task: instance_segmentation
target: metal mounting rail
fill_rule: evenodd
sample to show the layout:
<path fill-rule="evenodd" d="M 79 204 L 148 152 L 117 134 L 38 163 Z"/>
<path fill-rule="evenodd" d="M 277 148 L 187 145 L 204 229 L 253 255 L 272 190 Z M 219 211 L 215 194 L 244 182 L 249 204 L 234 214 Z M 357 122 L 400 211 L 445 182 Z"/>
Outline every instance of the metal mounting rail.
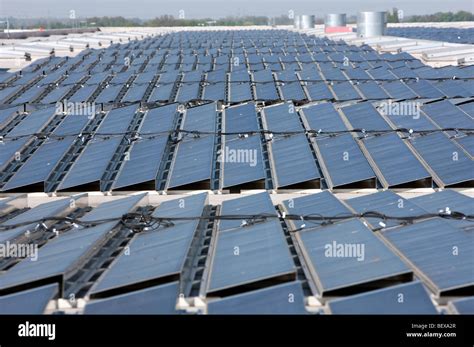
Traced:
<path fill-rule="evenodd" d="M 124 163 L 127 159 L 127 154 L 130 150 L 133 144 L 130 140 L 130 138 L 124 136 L 121 141 L 108 165 L 101 179 L 100 184 L 100 191 L 111 191 L 113 183 L 117 175 L 122 167 Z M 138 132 L 145 116 L 145 111 L 137 111 L 132 121 L 127 130 L 127 132 Z"/>
<path fill-rule="evenodd" d="M 163 156 L 161 161 L 156 180 L 156 190 L 163 191 L 167 189 L 167 184 L 168 176 L 172 167 L 174 157 L 177 146 L 179 139 L 179 134 L 178 137 L 173 136 L 169 136 Z M 182 124 L 183 118 L 183 114 L 178 112 L 175 118 L 175 123 L 174 129 L 180 129 Z"/>

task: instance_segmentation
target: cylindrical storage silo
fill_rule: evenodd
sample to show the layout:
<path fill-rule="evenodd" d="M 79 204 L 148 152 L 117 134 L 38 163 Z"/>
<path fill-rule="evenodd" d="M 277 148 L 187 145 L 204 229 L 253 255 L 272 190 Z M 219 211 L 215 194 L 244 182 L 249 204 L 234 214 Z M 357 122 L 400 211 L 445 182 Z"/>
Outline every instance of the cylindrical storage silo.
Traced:
<path fill-rule="evenodd" d="M 301 18 L 301 25 L 300 23 L 301 29 L 314 29 L 315 25 L 315 16 L 313 15 L 302 15 Z"/>
<path fill-rule="evenodd" d="M 301 27 L 301 16 L 297 15 L 295 15 L 294 18 L 294 28 L 296 29 L 300 29 Z"/>
<path fill-rule="evenodd" d="M 380 36 L 384 35 L 386 27 L 387 21 L 387 12 L 359 12 L 357 19 L 357 33 L 359 37 L 367 37 Z"/>
<path fill-rule="evenodd" d="M 346 26 L 347 22 L 346 18 L 346 14 L 326 14 L 325 19 L 325 27 L 341 27 Z"/>

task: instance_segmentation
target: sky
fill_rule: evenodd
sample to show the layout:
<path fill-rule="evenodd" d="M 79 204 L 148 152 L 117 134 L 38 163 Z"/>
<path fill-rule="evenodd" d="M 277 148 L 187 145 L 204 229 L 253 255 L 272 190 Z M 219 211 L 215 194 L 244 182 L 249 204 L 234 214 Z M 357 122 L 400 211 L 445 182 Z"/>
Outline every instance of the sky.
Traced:
<path fill-rule="evenodd" d="M 405 15 L 434 13 L 440 11 L 454 11 L 463 10 L 474 12 L 474 0 L 330 0 L 193 0 L 0 0 L 0 18 L 9 16 L 22 18 L 51 17 L 68 18 L 70 10 L 74 10 L 77 17 L 108 16 L 121 16 L 129 18 L 135 17 L 145 19 L 153 18 L 165 14 L 171 14 L 178 18 L 180 11 L 184 11 L 185 18 L 218 18 L 233 15 L 255 15 L 276 16 L 288 13 L 291 9 L 296 14 L 314 14 L 320 18 L 327 13 L 340 13 L 355 14 L 359 11 L 376 10 L 385 10 L 395 7 L 404 11 Z"/>

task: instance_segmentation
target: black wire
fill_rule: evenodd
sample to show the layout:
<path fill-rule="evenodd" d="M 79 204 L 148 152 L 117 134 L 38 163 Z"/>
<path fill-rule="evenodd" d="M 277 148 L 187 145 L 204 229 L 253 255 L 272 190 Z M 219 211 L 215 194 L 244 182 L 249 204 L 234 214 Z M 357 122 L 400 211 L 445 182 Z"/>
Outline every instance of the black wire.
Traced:
<path fill-rule="evenodd" d="M 391 220 L 406 224 L 410 224 L 416 221 L 437 217 L 450 220 L 464 220 L 474 223 L 474 215 L 465 214 L 457 211 L 433 213 L 405 216 L 392 216 L 376 211 L 368 211 L 361 213 L 353 213 L 341 214 L 330 216 L 325 216 L 318 214 L 301 215 L 293 214 L 287 214 L 283 216 L 274 214 L 227 215 L 209 215 L 182 217 L 184 216 L 161 217 L 157 217 L 140 213 L 129 213 L 125 214 L 120 217 L 92 220 L 83 220 L 79 218 L 64 217 L 58 216 L 51 216 L 39 219 L 27 221 L 20 223 L 4 225 L 0 225 L 0 231 L 9 230 L 21 227 L 33 225 L 46 225 L 47 222 L 64 222 L 85 228 L 89 228 L 113 222 L 122 224 L 124 226 L 131 229 L 157 229 L 161 226 L 169 227 L 174 225 L 178 221 L 186 221 L 207 220 L 211 221 L 220 220 L 241 220 L 246 222 L 245 225 L 251 225 L 257 223 L 264 222 L 270 219 L 274 219 L 294 221 L 294 220 L 314 222 L 321 222 L 320 225 L 325 225 L 354 218 L 374 218 L 386 221 Z"/>
<path fill-rule="evenodd" d="M 212 131 L 205 131 L 181 129 L 177 129 L 168 131 L 150 132 L 141 132 L 133 131 L 110 133 L 99 133 L 87 132 L 59 134 L 50 134 L 41 132 L 14 136 L 0 136 L 0 142 L 11 141 L 15 141 L 20 139 L 33 137 L 44 140 L 48 139 L 61 140 L 70 137 L 79 137 L 85 139 L 99 138 L 106 139 L 113 137 L 130 137 L 131 142 L 142 139 L 151 139 L 160 136 L 167 135 L 176 136 L 180 134 L 189 135 L 196 137 L 203 135 L 228 136 L 237 135 L 242 136 L 263 135 L 286 136 L 301 134 L 309 135 L 313 137 L 324 136 L 335 136 L 344 134 L 355 133 L 377 135 L 391 133 L 418 134 L 422 135 L 443 132 L 450 132 L 463 133 L 467 135 L 474 135 L 474 128 L 451 128 L 417 130 L 404 128 L 374 130 L 356 129 L 333 131 L 318 130 L 312 129 L 306 130 L 290 131 L 257 130 L 238 132 Z"/>

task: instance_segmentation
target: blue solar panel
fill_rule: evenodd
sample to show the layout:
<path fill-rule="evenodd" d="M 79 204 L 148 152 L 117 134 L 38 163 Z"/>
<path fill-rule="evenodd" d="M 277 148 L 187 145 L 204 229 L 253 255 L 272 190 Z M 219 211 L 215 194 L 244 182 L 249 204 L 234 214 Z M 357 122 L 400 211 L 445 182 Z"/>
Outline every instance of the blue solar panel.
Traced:
<path fill-rule="evenodd" d="M 332 314 L 436 314 L 438 313 L 429 296 L 427 290 L 423 287 L 422 282 L 416 282 L 408 283 L 368 292 L 330 301 L 328 305 Z"/>
<path fill-rule="evenodd" d="M 198 138 L 186 137 L 179 143 L 176 151 L 176 155 L 172 169 L 169 186 L 171 188 L 202 181 L 210 180 L 213 160 L 215 135 L 203 135 Z M 195 131 L 214 132 L 216 127 L 216 118 L 217 116 L 215 103 L 205 105 L 188 109 L 185 116 L 182 127 L 184 130 Z"/>
<path fill-rule="evenodd" d="M 278 285 L 242 294 L 227 297 L 223 299 L 210 301 L 207 306 L 207 313 L 210 314 L 307 314 L 304 303 L 304 295 L 300 282 L 290 282 L 290 283 Z"/>
<path fill-rule="evenodd" d="M 129 153 L 128 160 L 125 160 L 113 184 L 113 189 L 121 188 L 155 180 L 158 174 L 161 161 L 168 139 L 168 134 L 163 134 L 150 139 L 143 138 L 143 139 L 133 143 Z M 165 106 L 151 109 L 147 112 L 141 126 L 140 131 L 144 137 L 157 132 L 170 131 L 174 129 L 174 123 L 177 110 L 177 104 L 171 104 Z"/>
<path fill-rule="evenodd" d="M 436 133 L 425 136 L 417 137 L 410 140 L 410 143 L 421 156 L 425 162 L 429 165 L 441 182 L 440 186 L 449 186 L 474 181 L 474 162 L 454 143 L 441 133 Z"/>
<path fill-rule="evenodd" d="M 464 298 L 451 301 L 450 304 L 454 309 L 455 313 L 462 314 L 474 314 L 474 297 L 470 297 Z"/>
<path fill-rule="evenodd" d="M 391 187 L 401 185 L 420 180 L 429 180 L 431 176 L 424 167 L 401 139 L 395 134 L 388 134 L 370 138 L 362 141 L 380 173 L 380 176 L 377 172 L 379 179 L 383 178 L 386 186 Z"/>
<path fill-rule="evenodd" d="M 370 230 L 358 220 L 351 220 L 308 231 L 302 231 L 297 234 L 300 244 L 308 258 L 312 278 L 318 288 L 319 292 L 324 295 L 331 291 L 381 280 L 402 275 L 409 275 L 411 272 L 401 260 Z"/>
<path fill-rule="evenodd" d="M 392 191 L 388 190 L 346 200 L 345 202 L 358 213 L 365 213 L 369 211 L 376 211 L 384 214 L 388 216 L 393 216 L 400 217 L 421 215 L 425 213 L 425 211 L 410 201 L 403 198 Z M 396 226 L 400 226 L 400 223 L 395 220 L 382 220 L 379 218 L 366 218 L 371 228 L 376 229 L 384 227 L 386 228 Z M 380 225 L 379 222 L 382 222 L 385 226 Z"/>
<path fill-rule="evenodd" d="M 216 247 L 213 254 L 209 281 L 207 290 L 208 294 L 239 286 L 272 278 L 284 276 L 295 279 L 296 270 L 283 231 L 278 221 L 270 220 L 270 221 L 232 230 L 219 232 L 217 236 Z"/>
<path fill-rule="evenodd" d="M 71 144 L 75 141 L 75 137 L 66 137 L 62 140 L 52 139 L 47 140 L 40 148 L 36 150 L 35 155 L 28 159 L 5 185 L 2 190 L 8 190 L 20 187 L 44 182 L 50 174 L 58 162 L 66 152 Z M 69 134 L 79 134 L 88 122 L 89 120 L 87 116 L 69 115 L 65 119 L 52 133 L 57 136 L 63 136 Z"/>
<path fill-rule="evenodd" d="M 105 299 L 97 300 L 93 300 L 88 303 L 85 308 L 84 314 L 131 314 L 175 314 L 177 313 L 175 308 L 179 291 L 179 282 L 173 282 L 171 283 L 152 287 L 120 295 Z"/>
<path fill-rule="evenodd" d="M 0 312 L 7 315 L 12 314 L 43 314 L 49 301 L 58 293 L 58 284 L 51 284 L 44 286 L 0 297 Z"/>
<path fill-rule="evenodd" d="M 354 89 L 353 85 L 349 82 L 342 82 L 340 83 L 336 83 L 332 85 L 331 86 L 331 87 L 333 91 L 336 96 L 336 100 L 339 101 L 357 100 L 362 98 L 360 94 Z"/>
<path fill-rule="evenodd" d="M 351 124 L 353 128 L 357 129 L 376 130 L 387 130 L 391 129 L 388 124 L 377 111 L 373 105 L 367 102 L 364 102 L 341 108 L 342 111 L 347 118 Z"/>
<path fill-rule="evenodd" d="M 288 200 L 286 200 L 282 203 L 287 213 L 299 215 L 339 215 L 350 214 L 351 212 L 346 206 L 331 193 L 327 191 L 320 192 L 322 193 L 308 195 Z M 299 229 L 305 224 L 307 228 L 317 227 L 320 225 L 316 222 L 297 220 L 288 221 L 294 229 Z"/>
<path fill-rule="evenodd" d="M 46 124 L 52 120 L 55 114 L 55 107 L 49 107 L 47 108 L 32 112 L 9 132 L 7 135 L 13 137 L 34 134 L 41 131 L 46 125 Z M 26 137 L 22 137 L 15 141 L 7 142 L 1 145 L 0 158 L 0 168 L 6 164 L 9 159 L 27 143 L 32 139 Z"/>
<path fill-rule="evenodd" d="M 388 94 L 375 82 L 371 81 L 366 82 L 358 84 L 355 86 L 359 89 L 366 99 L 386 99 L 390 98 Z"/>
<path fill-rule="evenodd" d="M 474 259 L 472 255 L 474 251 L 474 235 L 453 226 L 445 221 L 435 218 L 404 227 L 385 231 L 383 235 L 410 263 L 413 268 L 418 270 L 418 274 L 429 287 L 438 294 L 446 291 L 469 287 L 474 284 Z"/>
<path fill-rule="evenodd" d="M 129 254 L 125 251 L 120 254 L 90 291 L 93 296 L 104 295 L 103 293 L 141 283 L 152 281 L 160 278 L 174 276 L 178 278 L 181 272 L 199 220 L 177 222 L 172 226 L 158 229 L 136 235 L 128 245 Z M 205 193 L 165 202 L 152 214 L 156 217 L 162 216 L 167 217 L 181 216 L 192 217 L 201 216 L 203 208 L 207 201 L 207 194 Z"/>
<path fill-rule="evenodd" d="M 31 283 L 48 279 L 52 282 L 54 280 L 60 280 L 70 275 L 84 259 L 87 255 L 92 253 L 104 239 L 111 236 L 110 231 L 118 223 L 114 222 L 109 222 L 85 229 L 81 227 L 62 234 L 51 240 L 45 245 L 39 248 L 36 261 L 30 261 L 30 259 L 25 259 L 10 269 L 5 273 L 0 275 L 0 290 L 16 287 L 27 283 Z M 103 204 L 92 212 L 81 218 L 82 221 L 95 220 L 99 218 L 116 218 L 127 212 L 131 209 L 143 198 L 145 194 L 141 194 L 124 198 Z"/>
<path fill-rule="evenodd" d="M 118 137 L 114 137 L 104 140 L 96 138 L 91 141 L 74 163 L 63 180 L 58 187 L 59 190 L 65 189 L 84 184 L 92 183 L 100 181 L 109 163 L 122 139 L 122 136 Z M 114 109 L 108 113 L 98 129 L 97 133 L 120 133 L 126 131 L 135 114 L 138 106 L 135 105 Z"/>

